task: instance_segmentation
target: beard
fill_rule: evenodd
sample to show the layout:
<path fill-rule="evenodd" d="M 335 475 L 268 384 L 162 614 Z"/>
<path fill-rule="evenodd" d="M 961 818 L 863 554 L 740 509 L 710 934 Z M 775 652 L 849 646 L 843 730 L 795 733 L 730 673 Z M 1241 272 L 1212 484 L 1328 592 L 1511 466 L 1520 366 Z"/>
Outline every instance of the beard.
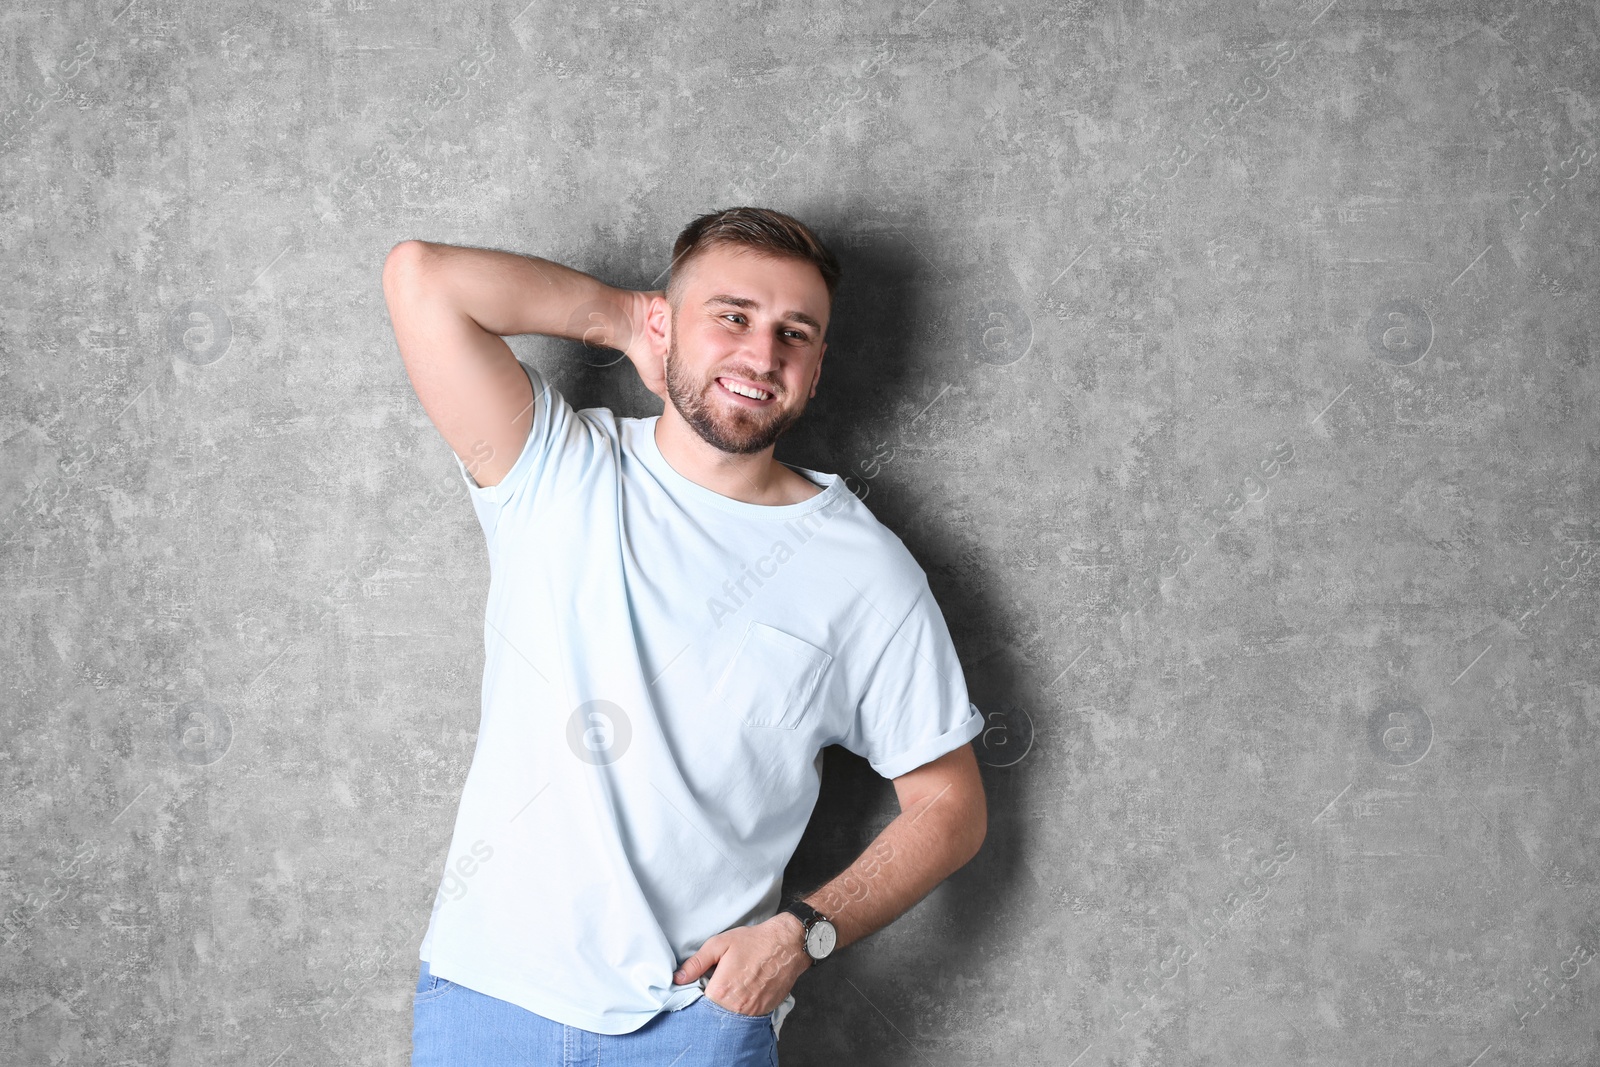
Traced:
<path fill-rule="evenodd" d="M 798 420 L 804 409 L 803 401 L 798 409 L 790 410 L 781 405 L 777 386 L 748 374 L 736 375 L 760 383 L 763 388 L 774 394 L 774 402 L 769 408 L 749 409 L 733 403 L 723 403 L 712 397 L 712 391 L 720 389 L 714 376 L 703 383 L 694 383 L 678 361 L 678 350 L 675 328 L 670 337 L 669 350 L 665 363 L 665 377 L 668 394 L 680 416 L 704 441 L 723 452 L 733 454 L 748 454 L 760 452 L 770 447 Z"/>

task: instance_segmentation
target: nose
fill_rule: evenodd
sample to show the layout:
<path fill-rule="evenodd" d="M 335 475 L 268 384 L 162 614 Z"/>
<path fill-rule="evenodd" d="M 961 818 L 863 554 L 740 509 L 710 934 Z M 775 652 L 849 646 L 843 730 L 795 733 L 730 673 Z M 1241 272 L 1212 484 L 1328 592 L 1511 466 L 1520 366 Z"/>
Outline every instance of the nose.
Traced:
<path fill-rule="evenodd" d="M 760 380 L 770 381 L 777 378 L 781 362 L 779 353 L 782 342 L 774 333 L 753 331 L 745 338 L 739 354 L 744 357 L 750 374 Z"/>

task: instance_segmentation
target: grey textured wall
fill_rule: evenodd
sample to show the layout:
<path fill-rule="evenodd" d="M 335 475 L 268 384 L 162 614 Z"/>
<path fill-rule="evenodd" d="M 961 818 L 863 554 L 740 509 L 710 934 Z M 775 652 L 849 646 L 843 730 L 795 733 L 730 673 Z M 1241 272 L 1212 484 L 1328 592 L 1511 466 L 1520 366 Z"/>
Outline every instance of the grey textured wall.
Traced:
<path fill-rule="evenodd" d="M 629 287 L 661 285 L 674 233 L 696 213 L 747 202 L 797 213 L 837 248 L 846 269 L 818 397 L 779 457 L 842 474 L 924 562 L 983 711 L 991 831 L 980 857 L 895 924 L 802 979 L 780 1044 L 785 1064 L 1490 1065 L 1600 1063 L 1600 856 L 1596 835 L 1596 407 L 1597 7 L 1591 3 L 1247 3 L 793 4 L 229 5 L 116 0 L 5 11 L 0 121 L 5 289 L 0 555 L 5 590 L 3 1062 L 8 1064 L 404 1064 L 417 953 L 475 734 L 487 568 L 480 533 L 447 449 L 414 400 L 378 287 L 384 253 L 404 237 L 532 251 Z M 856 757 L 830 749 L 822 803 L 788 876 L 809 888 L 843 867 L 896 812 L 891 790 Z M 514 340 L 576 405 L 656 413 L 626 361 L 607 366 L 568 341 Z"/>

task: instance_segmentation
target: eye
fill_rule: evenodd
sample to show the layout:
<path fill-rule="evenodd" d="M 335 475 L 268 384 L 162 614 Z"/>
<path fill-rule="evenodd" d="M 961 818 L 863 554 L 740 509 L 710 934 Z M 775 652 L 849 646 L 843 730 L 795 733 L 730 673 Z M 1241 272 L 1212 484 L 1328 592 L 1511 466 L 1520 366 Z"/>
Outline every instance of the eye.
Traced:
<path fill-rule="evenodd" d="M 795 328 L 786 328 L 783 333 L 799 343 L 804 344 L 810 342 L 810 337 L 805 331 Z M 737 320 L 740 325 L 747 325 L 744 314 L 737 312 L 722 313 L 718 318 Z"/>

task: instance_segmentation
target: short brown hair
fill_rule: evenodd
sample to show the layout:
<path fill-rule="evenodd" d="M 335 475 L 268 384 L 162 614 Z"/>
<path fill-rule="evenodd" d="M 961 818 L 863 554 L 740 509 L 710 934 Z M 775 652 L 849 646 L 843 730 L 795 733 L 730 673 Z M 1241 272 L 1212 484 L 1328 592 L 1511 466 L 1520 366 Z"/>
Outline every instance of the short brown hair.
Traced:
<path fill-rule="evenodd" d="M 731 244 L 740 245 L 767 255 L 802 259 L 813 264 L 821 274 L 831 302 L 841 274 L 837 259 L 808 226 L 791 216 L 774 210 L 752 207 L 733 207 L 699 216 L 689 223 L 676 238 L 667 293 L 668 302 L 676 309 L 681 301 L 681 278 L 685 267 L 696 256 L 713 246 Z"/>

